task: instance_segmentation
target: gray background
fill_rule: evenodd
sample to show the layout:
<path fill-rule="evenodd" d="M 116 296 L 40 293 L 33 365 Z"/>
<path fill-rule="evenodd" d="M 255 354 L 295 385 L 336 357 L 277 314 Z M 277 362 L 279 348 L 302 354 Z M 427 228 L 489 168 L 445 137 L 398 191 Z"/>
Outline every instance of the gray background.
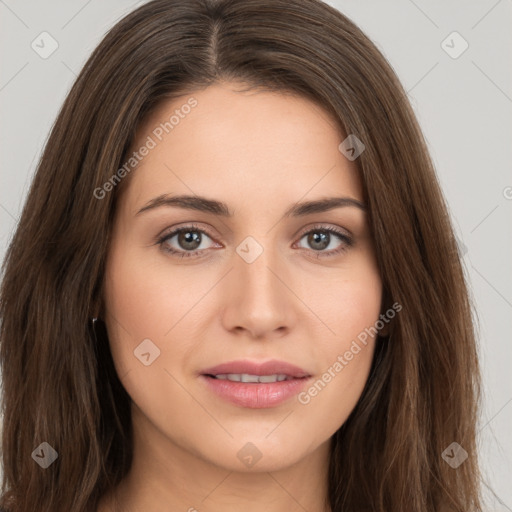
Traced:
<path fill-rule="evenodd" d="M 464 261 L 478 315 L 485 396 L 480 424 L 480 455 L 487 480 L 497 496 L 489 500 L 487 511 L 512 511 L 512 380 L 509 373 L 512 360 L 511 214 L 512 210 L 511 135 L 512 113 L 512 0 L 452 1 L 392 0 L 330 0 L 331 4 L 357 23 L 375 43 L 394 68 L 406 88 L 427 140 L 460 242 L 465 252 Z M 0 0 L 0 36 L 1 40 L 0 107 L 2 121 L 0 125 L 0 256 L 2 260 L 14 229 L 41 151 L 58 111 L 78 72 L 108 29 L 141 2 L 114 0 L 56 1 Z M 30 45 L 45 30 L 58 42 L 58 49 L 44 60 Z M 450 44 L 452 53 L 460 50 L 462 42 L 452 37 L 441 43 L 456 30 L 470 46 L 458 58 L 453 58 L 443 49 Z"/>

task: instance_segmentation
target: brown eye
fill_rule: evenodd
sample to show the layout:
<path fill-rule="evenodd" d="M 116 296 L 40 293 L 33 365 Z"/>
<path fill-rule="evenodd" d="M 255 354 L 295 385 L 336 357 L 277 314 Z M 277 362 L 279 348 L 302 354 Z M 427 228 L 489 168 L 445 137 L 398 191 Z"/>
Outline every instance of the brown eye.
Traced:
<path fill-rule="evenodd" d="M 305 238 L 307 247 L 302 247 L 300 248 L 310 249 L 318 253 L 318 256 L 325 256 L 327 257 L 335 255 L 345 250 L 353 244 L 352 238 L 346 234 L 332 227 L 318 226 L 301 235 L 301 240 Z M 331 250 L 326 250 L 326 249 L 331 246 Z"/>
<path fill-rule="evenodd" d="M 158 240 L 158 243 L 164 251 L 180 257 L 192 257 L 199 256 L 202 251 L 208 249 L 207 240 L 211 238 L 204 230 L 192 225 L 179 228 L 165 235 Z"/>
<path fill-rule="evenodd" d="M 197 250 L 201 243 L 202 239 L 201 233 L 197 231 L 185 230 L 180 230 L 177 234 L 177 243 L 179 247 L 185 250 Z"/>

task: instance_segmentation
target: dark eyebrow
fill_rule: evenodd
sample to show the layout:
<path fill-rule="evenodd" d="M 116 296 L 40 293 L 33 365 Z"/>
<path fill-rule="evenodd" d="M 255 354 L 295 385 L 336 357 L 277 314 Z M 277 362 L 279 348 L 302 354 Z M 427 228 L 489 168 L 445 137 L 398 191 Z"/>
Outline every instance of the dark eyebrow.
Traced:
<path fill-rule="evenodd" d="M 233 214 L 225 203 L 199 196 L 182 195 L 178 196 L 173 196 L 166 194 L 154 197 L 139 210 L 136 215 L 148 210 L 165 206 L 172 206 L 209 213 L 224 217 L 232 217 Z M 366 206 L 361 202 L 355 199 L 347 197 L 332 197 L 323 199 L 298 203 L 291 206 L 282 217 L 298 217 L 312 214 L 325 212 L 340 207 L 356 207 L 366 212 Z"/>

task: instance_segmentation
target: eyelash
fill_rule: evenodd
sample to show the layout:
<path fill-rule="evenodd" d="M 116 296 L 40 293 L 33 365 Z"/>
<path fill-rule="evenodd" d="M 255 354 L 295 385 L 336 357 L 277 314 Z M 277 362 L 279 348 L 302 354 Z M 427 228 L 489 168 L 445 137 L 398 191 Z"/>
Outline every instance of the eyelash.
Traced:
<path fill-rule="evenodd" d="M 199 232 L 205 234 L 210 238 L 214 238 L 209 233 L 197 225 L 193 223 L 187 226 L 181 227 L 169 233 L 164 235 L 157 240 L 157 244 L 166 252 L 180 258 L 187 257 L 200 257 L 200 253 L 208 249 L 204 249 L 192 251 L 179 251 L 168 247 L 164 247 L 164 243 L 171 239 L 176 235 L 182 232 Z M 337 236 L 345 243 L 340 248 L 326 252 L 324 251 L 312 251 L 317 253 L 317 258 L 328 257 L 332 257 L 342 253 L 343 252 L 353 245 L 353 239 L 341 231 L 335 228 L 320 225 L 316 225 L 309 230 L 301 234 L 299 238 L 299 241 L 305 236 L 311 233 L 318 232 L 326 232 Z"/>

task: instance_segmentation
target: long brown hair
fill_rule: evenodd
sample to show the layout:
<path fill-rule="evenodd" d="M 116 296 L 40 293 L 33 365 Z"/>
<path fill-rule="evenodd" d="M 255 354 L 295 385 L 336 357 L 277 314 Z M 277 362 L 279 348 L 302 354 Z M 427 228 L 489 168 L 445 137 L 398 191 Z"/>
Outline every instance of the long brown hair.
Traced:
<path fill-rule="evenodd" d="M 98 198 L 98 192 L 126 161 L 138 125 L 161 101 L 223 81 L 237 81 L 253 88 L 298 93 L 331 112 L 345 135 L 355 134 L 367 149 L 355 161 L 360 173 L 385 294 L 384 308 L 397 301 L 403 309 L 392 321 L 390 338 L 378 342 L 371 373 L 359 402 L 347 421 L 333 436 L 329 472 L 329 500 L 332 511 L 440 512 L 481 510 L 475 432 L 480 384 L 472 309 L 449 216 L 424 139 L 404 91 L 394 71 L 368 37 L 340 12 L 317 0 L 153 0 L 118 21 L 94 51 L 75 82 L 53 126 L 6 257 L 0 298 L 1 330 L 0 360 L 3 377 L 3 419 L 2 446 L 4 479 L 0 504 L 13 512 L 95 511 L 101 496 L 115 486 L 127 473 L 132 459 L 131 401 L 115 373 L 104 326 L 92 331 L 90 321 L 101 304 L 105 262 L 116 201 L 129 176 Z M 59 455 L 46 470 L 34 462 L 33 451 L 46 441 Z M 441 455 L 455 441 L 469 456 L 456 470 Z"/>

